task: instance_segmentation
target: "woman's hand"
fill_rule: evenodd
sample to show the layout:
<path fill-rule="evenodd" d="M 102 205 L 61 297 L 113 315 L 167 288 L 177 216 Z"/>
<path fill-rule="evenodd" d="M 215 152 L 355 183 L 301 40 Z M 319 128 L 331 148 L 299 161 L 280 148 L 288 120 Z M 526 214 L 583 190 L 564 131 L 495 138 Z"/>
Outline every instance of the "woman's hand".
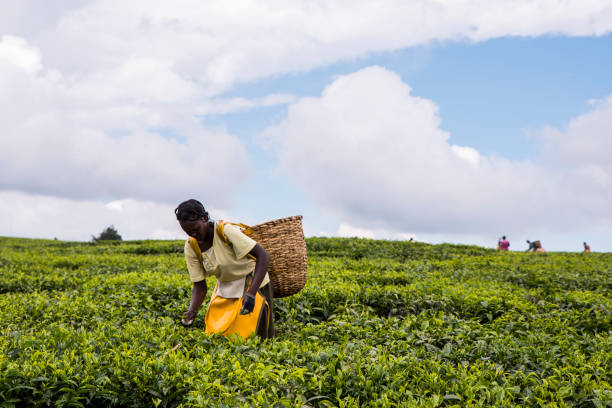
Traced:
<path fill-rule="evenodd" d="M 186 327 L 191 326 L 204 299 L 206 295 L 207 289 L 206 280 L 201 280 L 203 281 L 195 282 L 192 289 L 192 293 L 189 310 L 185 313 L 183 319 L 181 320 L 181 324 Z"/>
<path fill-rule="evenodd" d="M 255 303 L 255 297 L 249 294 L 250 293 L 245 293 L 245 297 L 244 295 L 243 300 L 242 307 L 240 313 L 243 315 L 249 314 L 253 312 L 254 307 Z"/>
<path fill-rule="evenodd" d="M 184 315 L 182 319 L 181 320 L 181 324 L 185 327 L 190 327 L 193 323 L 197 314 L 197 312 L 192 310 L 188 310 Z"/>

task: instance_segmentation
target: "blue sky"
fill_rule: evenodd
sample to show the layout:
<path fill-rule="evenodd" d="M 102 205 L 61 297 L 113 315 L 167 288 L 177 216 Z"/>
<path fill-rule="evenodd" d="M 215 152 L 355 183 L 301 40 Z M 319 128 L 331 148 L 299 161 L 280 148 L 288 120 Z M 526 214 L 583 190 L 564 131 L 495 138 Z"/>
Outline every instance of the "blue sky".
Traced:
<path fill-rule="evenodd" d="M 183 237 L 171 213 L 180 200 L 199 197 L 216 217 L 252 223 L 303 213 L 305 234 L 470 243 L 492 247 L 500 235 L 507 234 L 518 251 L 527 239 L 541 239 L 550 250 L 579 250 L 584 239 L 596 250 L 611 251 L 612 213 L 608 210 L 612 194 L 612 133 L 612 7 L 606 1 L 467 2 L 456 4 L 387 2 L 311 3 L 276 4 L 244 2 L 236 9 L 194 2 L 171 6 L 163 2 L 132 2 L 127 9 L 120 2 L 91 0 L 83 3 L 66 0 L 49 7 L 28 1 L 3 5 L 0 20 L 0 119 L 7 125 L 0 141 L 0 214 L 0 235 L 86 240 L 111 223 L 128 239 Z"/>
<path fill-rule="evenodd" d="M 271 93 L 288 93 L 299 97 L 316 96 L 337 77 L 374 65 L 382 66 L 398 74 L 413 90 L 414 94 L 434 101 L 439 107 L 443 128 L 451 133 L 450 142 L 477 148 L 480 152 L 517 160 L 538 160 L 541 145 L 536 134 L 546 125 L 562 130 L 571 119 L 590 110 L 594 99 L 602 99 L 612 94 L 612 35 L 602 37 L 570 38 L 563 36 L 550 36 L 538 38 L 501 38 L 479 43 L 454 42 L 438 43 L 348 60 L 308 72 L 286 75 L 236 86 L 226 93 L 227 97 L 261 97 Z M 270 218 L 279 213 L 305 213 L 316 219 L 322 218 L 317 224 L 321 231 L 333 232 L 337 229 L 336 220 L 319 211 L 308 195 L 275 171 L 275 161 L 272 155 L 253 141 L 262 130 L 286 116 L 287 106 L 260 107 L 251 111 L 206 117 L 206 123 L 225 127 L 245 142 L 254 161 L 258 163 L 255 175 L 238 196 L 235 211 L 256 219 L 259 214 L 266 214 Z M 571 251 L 575 234 L 559 238 L 559 244 Z M 261 201 L 249 199 L 256 196 L 258 189 L 264 190 L 272 200 Z"/>
<path fill-rule="evenodd" d="M 439 106 L 444 128 L 450 131 L 455 142 L 477 147 L 484 153 L 493 153 L 510 158 L 530 158 L 537 147 L 527 135 L 546 125 L 562 128 L 571 118 L 589 110 L 589 100 L 606 98 L 612 91 L 612 35 L 602 37 L 572 38 L 557 36 L 534 38 L 509 38 L 493 39 L 482 43 L 448 42 L 361 57 L 341 62 L 309 72 L 285 75 L 251 83 L 237 85 L 224 95 L 231 97 L 260 97 L 272 93 L 288 93 L 299 96 L 317 96 L 337 75 L 344 75 L 372 65 L 379 65 L 399 74 L 413 89 L 415 94 L 435 101 Z M 248 141 L 252 135 L 285 115 L 286 107 L 282 106 L 207 118 L 207 122 L 226 126 L 233 133 L 241 136 Z"/>

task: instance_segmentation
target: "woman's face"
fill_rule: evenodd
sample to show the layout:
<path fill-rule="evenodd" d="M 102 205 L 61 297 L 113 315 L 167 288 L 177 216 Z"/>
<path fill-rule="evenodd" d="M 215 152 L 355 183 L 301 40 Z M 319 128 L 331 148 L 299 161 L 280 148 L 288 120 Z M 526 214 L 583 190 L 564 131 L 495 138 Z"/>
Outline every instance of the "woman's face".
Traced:
<path fill-rule="evenodd" d="M 179 221 L 180 226 L 187 235 L 196 239 L 199 241 L 204 241 L 206 237 L 207 233 L 207 229 L 208 223 L 202 219 L 190 221 Z"/>

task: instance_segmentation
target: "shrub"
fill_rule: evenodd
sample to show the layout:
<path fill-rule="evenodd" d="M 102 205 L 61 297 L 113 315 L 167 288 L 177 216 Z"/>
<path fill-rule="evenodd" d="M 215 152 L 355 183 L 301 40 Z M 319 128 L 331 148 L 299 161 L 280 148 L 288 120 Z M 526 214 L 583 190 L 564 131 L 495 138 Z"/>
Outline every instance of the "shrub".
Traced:
<path fill-rule="evenodd" d="M 114 227 L 113 225 L 112 225 L 103 230 L 98 237 L 92 236 L 92 238 L 93 242 L 104 241 L 121 241 L 122 239 L 121 235 L 118 232 Z"/>

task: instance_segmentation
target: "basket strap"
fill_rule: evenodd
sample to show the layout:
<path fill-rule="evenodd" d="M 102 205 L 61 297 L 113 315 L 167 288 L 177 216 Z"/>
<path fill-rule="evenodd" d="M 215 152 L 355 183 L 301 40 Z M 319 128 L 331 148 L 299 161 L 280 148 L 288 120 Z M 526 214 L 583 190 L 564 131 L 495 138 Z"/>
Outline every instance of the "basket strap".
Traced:
<path fill-rule="evenodd" d="M 240 223 L 224 222 L 223 220 L 219 220 L 217 226 L 217 233 L 226 246 L 232 247 L 232 244 L 227 237 L 224 232 L 224 227 L 226 224 L 238 226 L 242 228 L 242 232 L 246 235 L 250 235 L 254 232 L 252 228 L 246 224 Z M 250 254 L 246 254 L 255 261 L 256 258 Z"/>
<path fill-rule="evenodd" d="M 254 232 L 252 228 L 246 224 L 240 223 L 226 222 L 222 220 L 219 220 L 218 223 L 217 228 L 217 232 L 222 239 L 225 244 L 227 245 L 231 245 L 224 232 L 224 227 L 226 224 L 238 226 L 242 228 L 242 232 L 246 235 L 250 235 Z"/>
<path fill-rule="evenodd" d="M 189 244 L 190 246 L 194 251 L 198 257 L 199 260 L 201 264 L 203 263 L 203 259 L 201 250 L 196 239 L 192 237 L 189 237 Z"/>

